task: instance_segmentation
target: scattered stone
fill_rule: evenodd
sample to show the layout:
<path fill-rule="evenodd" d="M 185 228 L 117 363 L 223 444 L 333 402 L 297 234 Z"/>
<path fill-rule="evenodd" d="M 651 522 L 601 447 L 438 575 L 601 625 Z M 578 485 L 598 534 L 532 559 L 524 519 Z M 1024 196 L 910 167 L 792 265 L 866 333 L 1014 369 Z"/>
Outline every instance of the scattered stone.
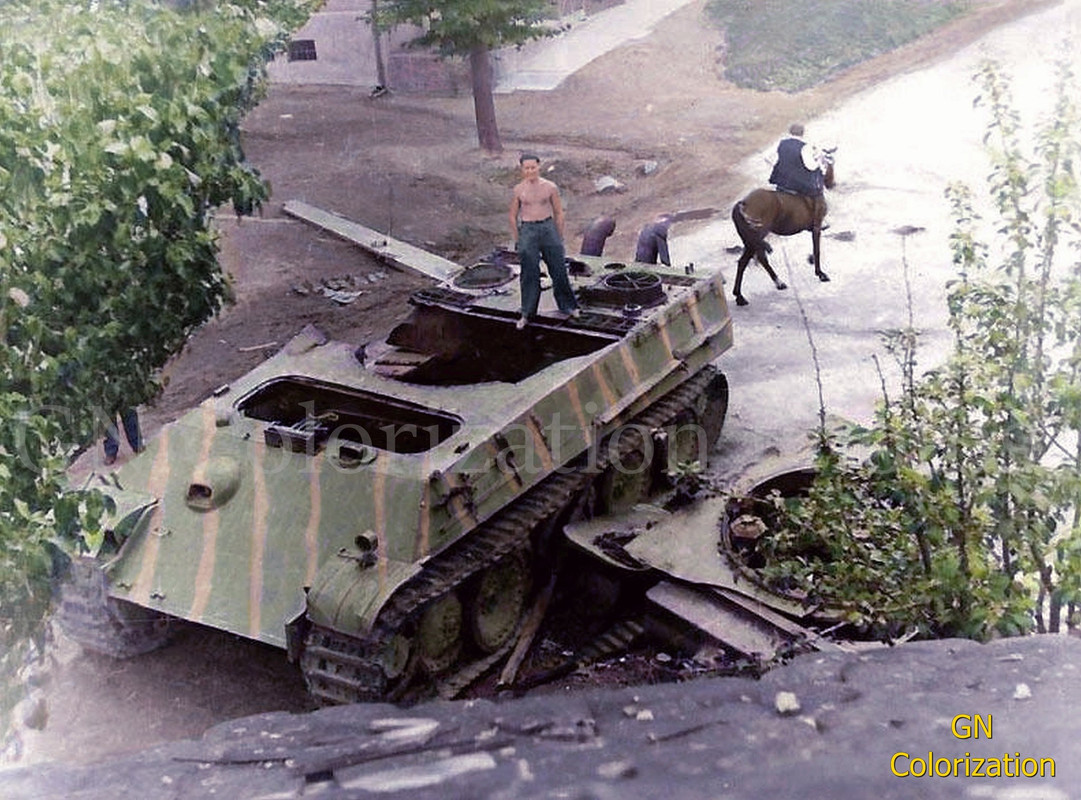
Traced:
<path fill-rule="evenodd" d="M 658 662 L 663 663 L 669 663 L 673 660 L 671 656 L 664 652 L 660 652 L 656 654 L 655 658 Z"/>
<path fill-rule="evenodd" d="M 595 191 L 599 194 L 604 194 L 621 193 L 626 191 L 626 186 L 621 182 L 612 176 L 608 175 L 598 178 L 594 183 Z"/>
<path fill-rule="evenodd" d="M 351 304 L 360 296 L 365 293 L 361 290 L 348 291 L 324 288 L 322 292 L 327 298 L 341 305 Z"/>
<path fill-rule="evenodd" d="M 1017 684 L 1012 697 L 1016 700 L 1027 700 L 1032 698 L 1032 692 L 1030 688 L 1027 684 L 1022 682 Z"/>
<path fill-rule="evenodd" d="M 656 172 L 659 168 L 659 163 L 654 160 L 647 160 L 638 165 L 638 172 L 644 176 L 649 176 Z"/>
<path fill-rule="evenodd" d="M 637 768 L 632 761 L 626 760 L 607 762 L 598 766 L 597 773 L 602 777 L 611 780 L 631 778 L 635 777 L 638 772 Z"/>
<path fill-rule="evenodd" d="M 527 782 L 535 780 L 535 776 L 528 761 L 524 758 L 517 761 L 517 773 L 519 780 L 525 781 Z"/>
<path fill-rule="evenodd" d="M 775 707 L 779 714 L 787 716 L 797 713 L 802 709 L 797 697 L 794 693 L 786 691 L 781 691 L 776 694 L 775 699 Z"/>

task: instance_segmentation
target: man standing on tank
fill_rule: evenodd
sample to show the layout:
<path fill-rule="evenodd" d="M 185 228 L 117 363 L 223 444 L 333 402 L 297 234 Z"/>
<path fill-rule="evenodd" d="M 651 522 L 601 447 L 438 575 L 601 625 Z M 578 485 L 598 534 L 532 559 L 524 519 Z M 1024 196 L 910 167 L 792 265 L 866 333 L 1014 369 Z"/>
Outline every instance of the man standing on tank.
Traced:
<path fill-rule="evenodd" d="M 540 259 L 543 258 L 552 279 L 554 295 L 559 311 L 574 317 L 580 316 L 580 312 L 567 274 L 563 241 L 564 214 L 558 187 L 551 181 L 540 177 L 540 158 L 534 154 L 525 153 L 520 156 L 521 181 L 514 187 L 509 213 L 512 236 L 520 260 L 521 316 L 516 326 L 520 331 L 536 315 L 540 298 Z"/>

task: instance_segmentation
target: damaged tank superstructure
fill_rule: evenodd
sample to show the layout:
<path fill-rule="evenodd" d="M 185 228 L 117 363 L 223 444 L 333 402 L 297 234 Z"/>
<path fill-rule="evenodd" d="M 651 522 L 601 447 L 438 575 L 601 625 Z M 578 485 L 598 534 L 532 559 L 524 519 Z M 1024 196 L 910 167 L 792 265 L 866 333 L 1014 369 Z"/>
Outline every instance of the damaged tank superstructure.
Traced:
<path fill-rule="evenodd" d="M 496 259 L 447 273 L 447 280 L 412 294 L 412 315 L 377 343 L 335 342 L 307 329 L 274 356 L 162 430 L 141 454 L 101 481 L 118 508 L 103 550 L 79 560 L 63 596 L 61 619 L 69 635 L 90 647 L 124 656 L 159 645 L 172 618 L 187 620 L 279 646 L 299 661 L 311 692 L 323 702 L 388 699 L 421 680 L 467 681 L 510 651 L 556 533 L 571 516 L 627 508 L 644 497 L 672 464 L 703 457 L 719 434 L 727 406 L 727 383 L 711 362 L 732 345 L 731 322 L 719 274 L 584 258 L 569 263 L 583 314 L 565 319 L 545 291 L 538 317 L 522 331 L 515 327 L 520 299 L 515 265 Z M 370 243 L 375 250 L 399 244 L 384 237 Z"/>

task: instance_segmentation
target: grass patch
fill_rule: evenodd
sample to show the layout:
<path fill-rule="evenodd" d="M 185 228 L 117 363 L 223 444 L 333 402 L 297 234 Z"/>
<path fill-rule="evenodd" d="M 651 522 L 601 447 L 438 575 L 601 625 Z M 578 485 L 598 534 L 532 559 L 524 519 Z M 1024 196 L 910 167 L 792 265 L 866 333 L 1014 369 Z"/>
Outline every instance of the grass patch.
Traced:
<path fill-rule="evenodd" d="M 968 0 L 799 0 L 712 0 L 706 10 L 714 23 L 724 31 L 726 46 L 724 78 L 743 88 L 797 92 L 813 86 L 849 67 L 892 50 L 924 35 L 966 12 L 970 7 Z"/>

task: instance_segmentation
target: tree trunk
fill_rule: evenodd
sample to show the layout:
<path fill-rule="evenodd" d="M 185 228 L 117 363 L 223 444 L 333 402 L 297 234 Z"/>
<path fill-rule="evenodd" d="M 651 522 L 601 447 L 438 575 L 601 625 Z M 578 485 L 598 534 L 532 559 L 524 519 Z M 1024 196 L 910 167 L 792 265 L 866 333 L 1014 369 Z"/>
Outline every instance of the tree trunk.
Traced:
<path fill-rule="evenodd" d="M 372 12 L 373 20 L 371 24 L 377 73 L 377 86 L 384 89 L 388 87 L 385 63 L 383 54 L 381 37 L 382 31 L 380 25 L 376 23 L 374 18 L 378 16 L 378 0 L 372 0 Z"/>
<path fill-rule="evenodd" d="M 470 52 L 470 64 L 476 123 L 479 143 L 484 150 L 494 153 L 501 153 L 503 149 L 497 125 L 493 92 L 493 73 L 488 50 L 483 47 L 477 47 Z"/>

